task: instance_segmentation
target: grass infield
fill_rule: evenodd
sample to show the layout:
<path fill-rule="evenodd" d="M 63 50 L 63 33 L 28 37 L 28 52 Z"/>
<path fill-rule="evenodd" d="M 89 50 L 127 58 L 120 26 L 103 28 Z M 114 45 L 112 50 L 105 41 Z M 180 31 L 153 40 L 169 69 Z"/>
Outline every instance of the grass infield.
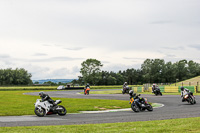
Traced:
<path fill-rule="evenodd" d="M 23 115 L 34 115 L 34 104 L 36 101 L 36 99 L 40 99 L 40 97 L 38 96 L 25 95 L 22 93 L 26 93 L 31 91 L 0 91 L 0 98 L 1 98 L 0 102 L 1 108 L 0 112 L 0 116 L 4 116 Z M 127 97 L 127 101 L 119 100 L 114 100 L 94 99 L 88 99 L 68 98 L 51 98 L 54 100 L 60 99 L 62 101 L 61 105 L 65 106 L 69 114 L 70 113 L 77 113 L 80 111 L 96 111 L 100 110 L 111 109 L 130 108 L 129 99 L 128 95 Z"/>
<path fill-rule="evenodd" d="M 59 133 L 57 132 L 64 133 L 115 133 L 113 132 L 121 133 L 132 133 L 130 132 L 139 133 L 188 133 L 190 132 L 195 133 L 200 132 L 200 124 L 199 126 L 200 121 L 200 117 L 195 117 L 197 118 L 187 118 L 175 119 L 165 120 L 145 121 L 132 122 L 116 123 L 96 124 L 75 125 L 68 125 L 48 126 L 38 126 L 18 127 L 0 127 L 0 132 L 5 132 L 12 133 L 16 132 L 25 133 L 29 132 L 30 133 L 34 133 L 38 132 L 47 133 L 51 132 L 52 133 Z"/>

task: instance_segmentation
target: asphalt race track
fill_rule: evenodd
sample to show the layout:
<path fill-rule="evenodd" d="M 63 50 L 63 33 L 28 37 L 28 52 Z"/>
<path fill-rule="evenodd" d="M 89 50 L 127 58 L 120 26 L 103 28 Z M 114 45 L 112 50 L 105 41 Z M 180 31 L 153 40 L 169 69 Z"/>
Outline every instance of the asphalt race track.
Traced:
<path fill-rule="evenodd" d="M 164 104 L 164 107 L 159 108 L 155 108 L 152 112 L 148 112 L 148 111 L 136 113 L 132 111 L 111 112 L 101 113 L 94 113 L 68 114 L 64 116 L 54 115 L 50 115 L 43 117 L 37 117 L 36 115 L 24 116 L 4 116 L 0 117 L 0 127 L 24 126 L 31 126 L 54 125 L 62 125 L 85 124 L 105 123 L 126 122 L 140 121 L 161 120 L 166 119 L 183 118 L 196 117 L 200 117 L 200 96 L 196 96 L 196 98 L 197 104 L 193 105 L 191 105 L 186 102 L 181 102 L 181 98 L 180 95 L 162 95 L 164 96 L 146 95 L 145 94 L 140 96 L 145 97 L 151 102 L 154 103 L 160 103 Z M 128 105 L 129 100 L 129 96 L 126 94 L 95 94 L 85 95 L 77 94 L 77 93 L 82 91 L 73 90 L 75 91 L 56 91 L 48 92 L 48 93 L 51 97 L 55 97 L 78 98 L 101 99 L 111 99 L 126 100 Z M 37 93 L 28 93 L 28 95 L 38 95 L 38 91 Z M 34 111 L 34 107 L 33 105 L 33 109 Z M 39 95 L 38 98 L 39 100 Z"/>

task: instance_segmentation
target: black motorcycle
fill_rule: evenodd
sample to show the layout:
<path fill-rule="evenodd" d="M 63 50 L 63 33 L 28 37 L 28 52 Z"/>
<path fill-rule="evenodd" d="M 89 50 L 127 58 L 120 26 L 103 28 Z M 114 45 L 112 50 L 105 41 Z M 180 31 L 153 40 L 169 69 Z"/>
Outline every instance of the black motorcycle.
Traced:
<path fill-rule="evenodd" d="M 126 94 L 125 93 L 129 94 L 129 91 L 132 90 L 132 87 L 128 87 L 128 86 L 122 89 L 122 94 Z"/>
<path fill-rule="evenodd" d="M 162 91 L 161 93 L 160 88 L 158 88 L 158 87 L 154 89 L 153 92 L 156 96 L 159 95 L 163 96 L 162 95 Z"/>
<path fill-rule="evenodd" d="M 133 96 L 130 100 L 131 108 L 134 112 L 145 111 L 145 110 L 152 111 L 153 111 L 153 107 L 148 103 L 146 98 L 141 98 L 139 97 L 140 95 L 141 94 Z"/>

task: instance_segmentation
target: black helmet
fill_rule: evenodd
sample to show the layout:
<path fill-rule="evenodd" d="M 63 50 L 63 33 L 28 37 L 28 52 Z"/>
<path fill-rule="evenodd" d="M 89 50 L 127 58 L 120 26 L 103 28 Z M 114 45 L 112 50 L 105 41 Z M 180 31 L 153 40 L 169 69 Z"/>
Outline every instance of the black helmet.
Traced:
<path fill-rule="evenodd" d="M 44 92 L 42 91 L 38 93 L 40 94 L 38 95 L 43 96 Z"/>
<path fill-rule="evenodd" d="M 185 90 L 184 89 L 183 85 L 181 88 L 181 91 Z"/>

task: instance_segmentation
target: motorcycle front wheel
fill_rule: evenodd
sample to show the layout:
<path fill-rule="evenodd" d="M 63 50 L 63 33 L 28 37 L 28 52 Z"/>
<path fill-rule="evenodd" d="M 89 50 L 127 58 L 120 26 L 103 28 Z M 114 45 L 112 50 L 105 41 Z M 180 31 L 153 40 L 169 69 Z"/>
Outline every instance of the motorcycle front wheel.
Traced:
<path fill-rule="evenodd" d="M 153 107 L 149 104 L 147 106 L 147 110 L 149 111 L 153 111 Z"/>
<path fill-rule="evenodd" d="M 193 106 L 194 102 L 194 99 L 191 97 L 189 97 L 189 101 Z"/>
<path fill-rule="evenodd" d="M 139 112 L 139 107 L 138 109 L 137 105 L 135 105 L 131 104 L 131 109 L 135 112 Z"/>
<path fill-rule="evenodd" d="M 63 109 L 58 111 L 58 115 L 62 116 L 66 115 L 67 111 L 65 108 L 66 107 L 64 107 L 60 105 L 58 107 Z"/>
<path fill-rule="evenodd" d="M 46 113 L 44 109 L 42 108 L 40 109 L 36 107 L 34 111 L 37 116 L 39 117 L 43 117 Z"/>

